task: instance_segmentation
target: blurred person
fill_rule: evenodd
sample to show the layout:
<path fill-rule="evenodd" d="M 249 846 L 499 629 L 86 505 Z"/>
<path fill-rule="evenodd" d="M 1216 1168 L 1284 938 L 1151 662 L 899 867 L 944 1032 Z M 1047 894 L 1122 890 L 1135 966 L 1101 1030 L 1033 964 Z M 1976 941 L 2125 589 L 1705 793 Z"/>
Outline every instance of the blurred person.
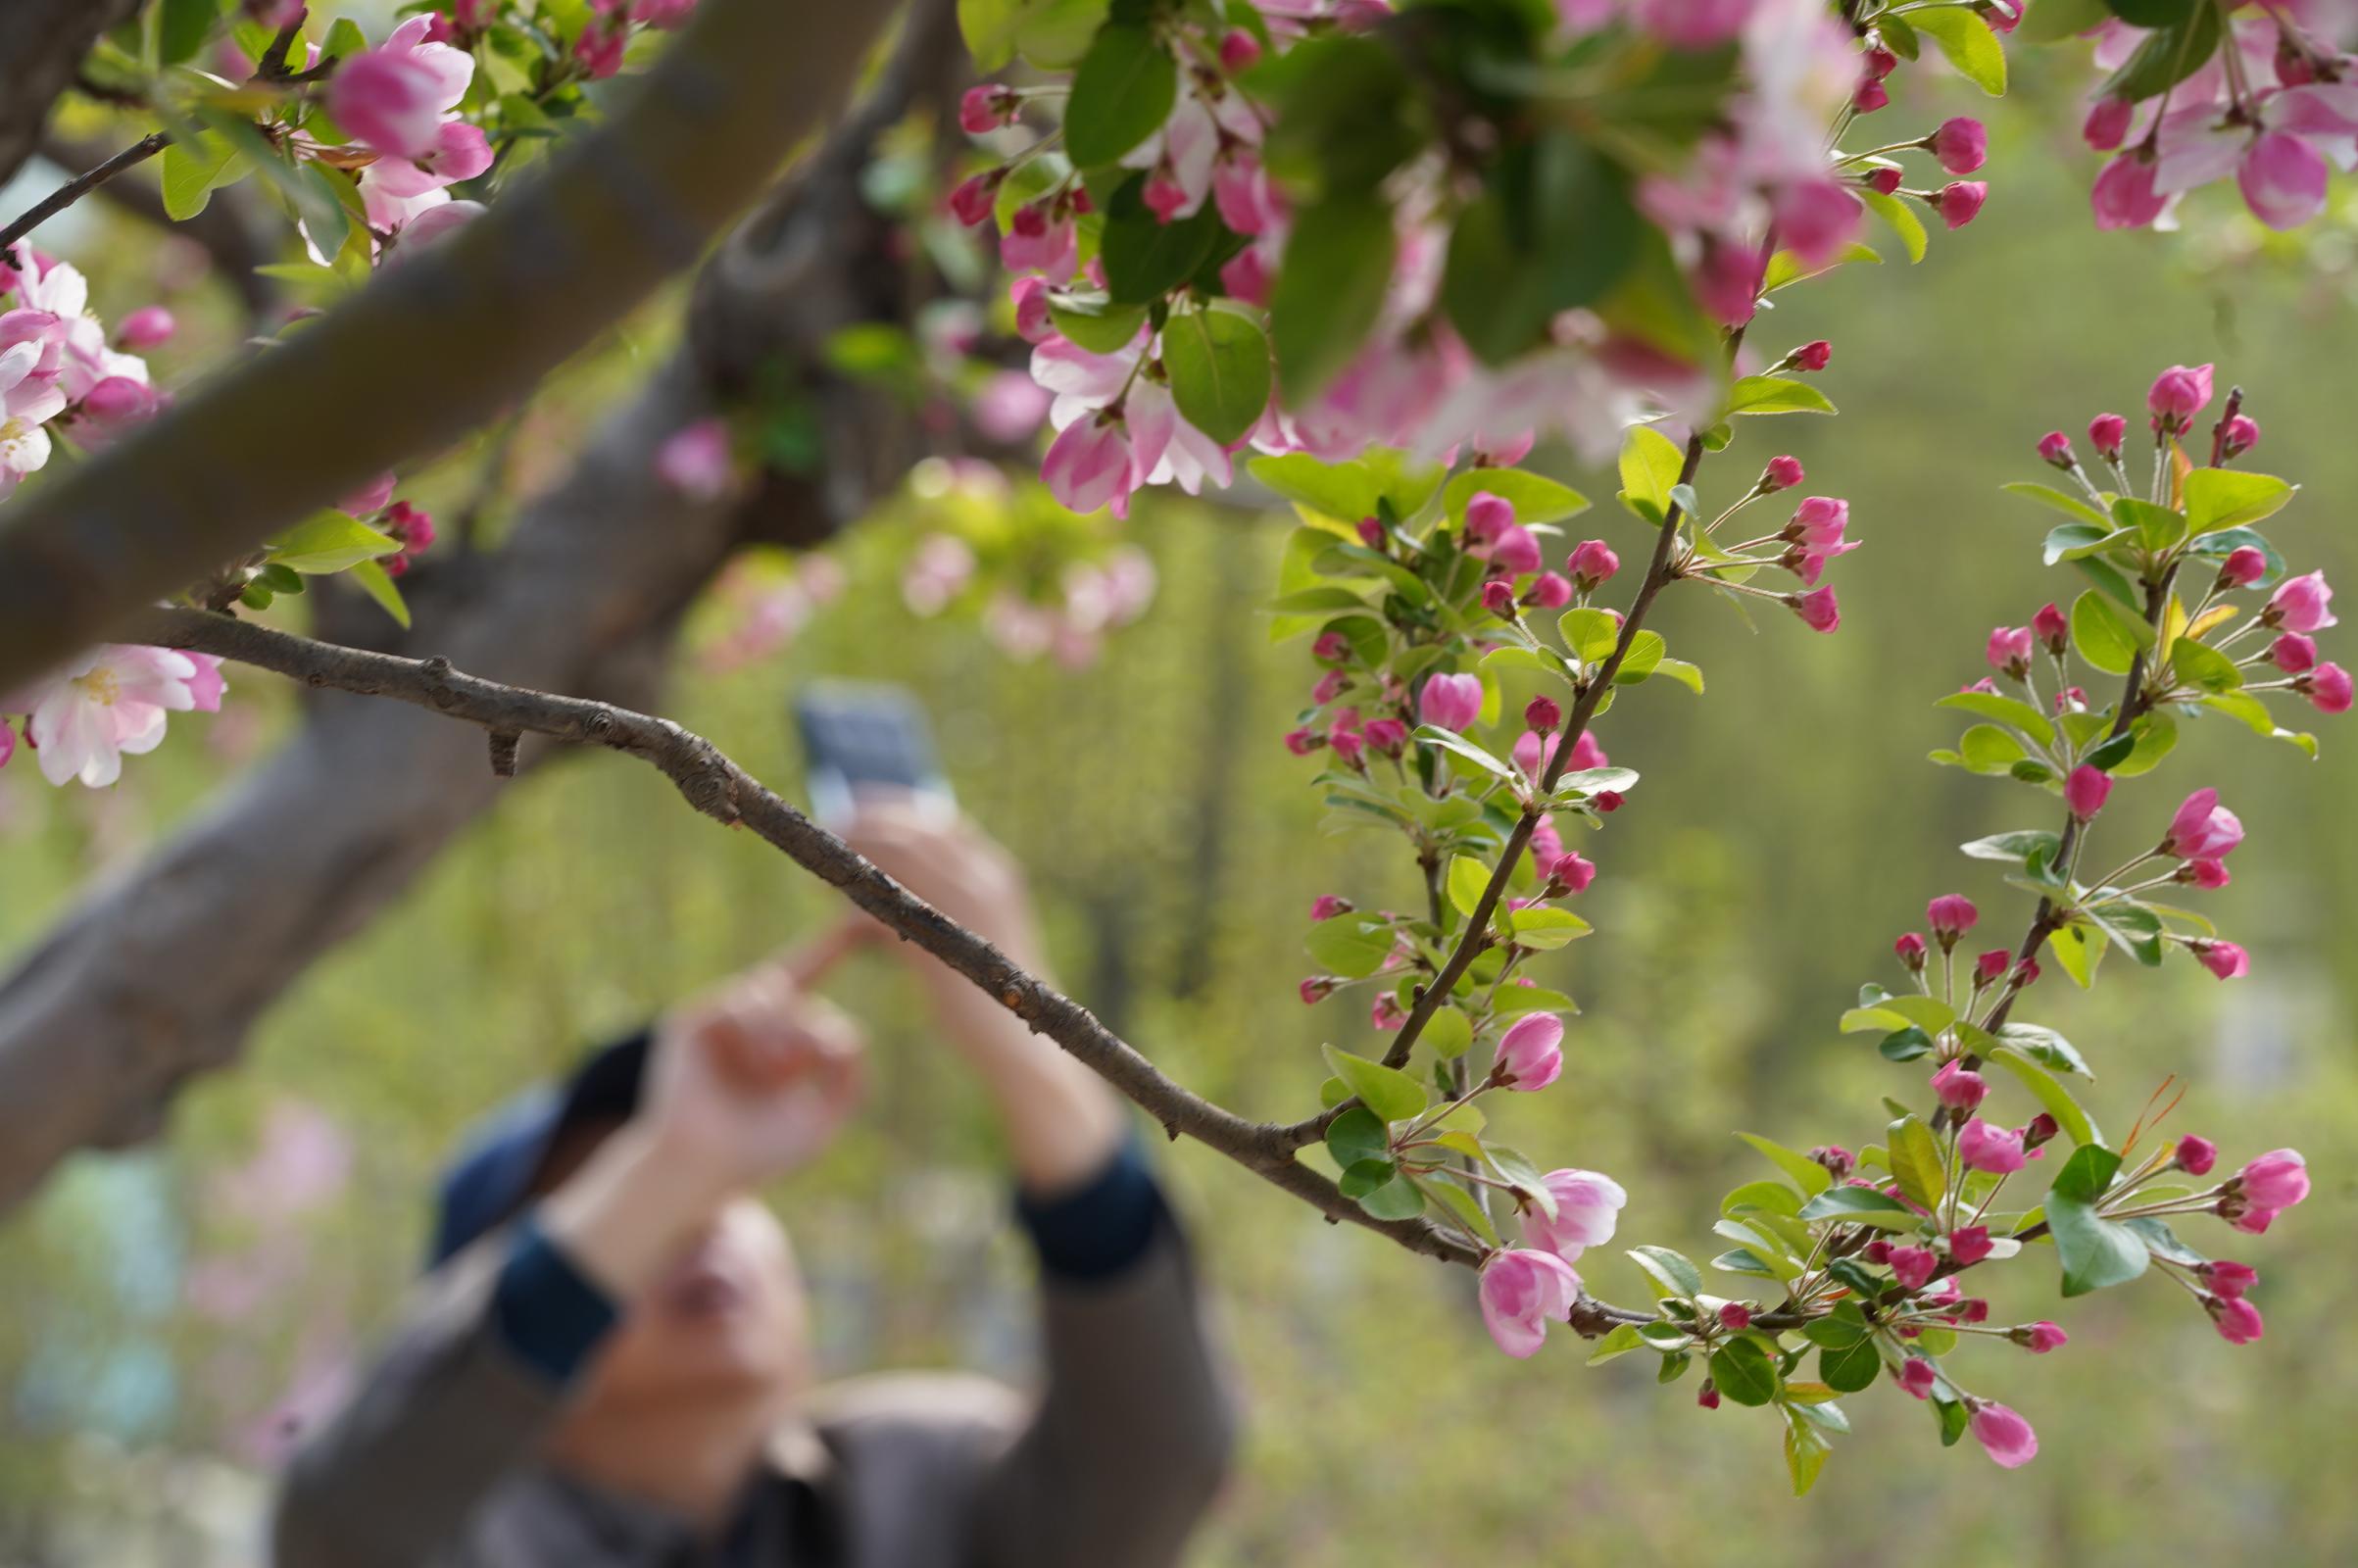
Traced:
<path fill-rule="evenodd" d="M 300 1442 L 280 1496 L 273 1535 L 278 1568 L 407 1568 L 411 1565 L 598 1568 L 1146 1568 L 1174 1562 L 1225 1471 L 1233 1421 L 1200 1311 L 1185 1242 L 1109 1089 L 1094 1074 L 930 956 L 902 943 L 946 1036 L 979 1077 L 1001 1119 L 1016 1175 L 1015 1206 L 1041 1265 L 1045 1388 L 1028 1402 L 1002 1386 L 959 1374 L 889 1374 L 812 1388 L 806 1301 L 785 1228 L 753 1191 L 817 1156 L 853 1108 L 860 1080 L 860 1038 L 850 1018 L 805 989 L 849 949 L 890 933 L 861 915 L 811 946 L 737 976 L 496 1115 L 445 1176 L 431 1270 L 377 1363 L 339 1412 Z M 1043 956 L 1023 879 L 1006 854 L 970 826 L 918 810 L 911 801 L 862 804 L 847 839 L 906 886 L 1037 974 Z"/>

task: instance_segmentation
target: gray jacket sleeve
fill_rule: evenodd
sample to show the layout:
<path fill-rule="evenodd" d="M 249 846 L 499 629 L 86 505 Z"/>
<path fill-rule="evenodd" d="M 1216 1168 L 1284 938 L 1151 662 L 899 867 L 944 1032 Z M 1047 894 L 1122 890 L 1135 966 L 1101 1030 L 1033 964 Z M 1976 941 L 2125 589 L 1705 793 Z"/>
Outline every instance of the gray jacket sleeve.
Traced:
<path fill-rule="evenodd" d="M 529 1460 L 562 1408 L 562 1387 L 521 1360 L 500 1334 L 490 1306 L 509 1238 L 495 1233 L 423 1282 L 392 1342 L 344 1406 L 331 1419 L 303 1437 L 284 1479 L 272 1526 L 275 1568 L 416 1568 L 456 1547 L 474 1509 L 500 1483 Z"/>
<path fill-rule="evenodd" d="M 1168 1213 L 1157 1216 L 1154 1240 L 1133 1265 L 1105 1279 L 1050 1279 L 1044 1290 L 1045 1388 L 1037 1413 L 986 1475 L 978 1497 L 976 1558 L 983 1568 L 1159 1568 L 1174 1563 L 1225 1476 L 1235 1437 L 1234 1411 L 1204 1319 L 1185 1241 Z"/>

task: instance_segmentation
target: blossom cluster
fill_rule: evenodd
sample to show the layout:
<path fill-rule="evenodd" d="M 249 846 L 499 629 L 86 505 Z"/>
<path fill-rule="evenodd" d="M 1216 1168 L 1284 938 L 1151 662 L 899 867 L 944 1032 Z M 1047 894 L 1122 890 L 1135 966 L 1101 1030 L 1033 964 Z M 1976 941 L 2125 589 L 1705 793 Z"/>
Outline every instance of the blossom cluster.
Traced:
<path fill-rule="evenodd" d="M 1620 103 L 1657 76 L 1717 95 L 1663 129 L 1682 157 L 1630 164 L 1627 146 L 1552 131 L 1496 154 L 1480 201 L 1463 200 L 1464 162 L 1523 109 L 1540 122 L 1580 119 L 1579 71 L 1521 105 L 1498 103 L 1495 82 L 1430 95 L 1404 64 L 1453 13 L 1287 0 L 1227 10 L 1217 25 L 1191 10 L 1107 21 L 1074 70 L 1040 86 L 985 82 L 965 94 L 959 124 L 996 156 L 950 193 L 950 210 L 971 225 L 997 220 L 1018 333 L 1033 346 L 1031 373 L 1054 398 L 1044 478 L 1069 508 L 1120 510 L 1145 485 L 1227 486 L 1241 452 L 1348 461 L 1373 446 L 1509 466 L 1550 433 L 1601 458 L 1632 418 L 1703 419 L 1724 391 L 1720 331 L 1748 322 L 1764 293 L 1852 256 L 1865 212 L 1877 211 L 1919 255 L 1925 230 L 1902 197 L 1953 228 L 1973 220 L 1988 192 L 1979 180 L 1907 184 L 1901 155 L 1923 155 L 1945 175 L 1979 171 L 1988 143 L 1979 122 L 1953 117 L 1926 134 L 1852 152 L 1826 143 L 1889 98 L 1882 83 L 1899 63 L 1873 32 L 1863 44 L 1822 0 L 1560 6 L 1555 33 L 1527 40 L 1536 58 L 1587 60 Z M 1987 85 L 2003 80 L 1996 33 L 2015 19 L 2006 5 L 1939 14 L 1940 46 Z M 1531 196 L 1532 168 L 1546 163 L 1566 193 L 1550 205 Z M 1459 58 L 1450 39 L 1426 70 Z"/>
<path fill-rule="evenodd" d="M 2264 3 L 2193 7 L 2159 26 L 2141 26 L 2113 16 L 2093 28 L 2095 66 L 2105 74 L 2088 108 L 2082 133 L 2090 149 L 2112 155 L 2094 182 L 2091 199 L 2098 227 L 2170 226 L 2186 193 L 2231 176 L 2252 215 L 2271 229 L 2292 229 L 2316 218 L 2326 205 L 2330 171 L 2358 166 L 2358 56 L 2348 52 L 2352 20 L 2346 7 L 2290 0 Z"/>
<path fill-rule="evenodd" d="M 128 313 L 112 335 L 89 308 L 89 281 L 73 265 L 24 246 L 12 257 L 0 253 L 0 501 L 6 501 L 27 474 L 44 467 L 53 454 L 53 431 L 88 450 L 153 416 L 164 400 L 140 352 L 169 341 L 176 327 L 171 312 L 157 304 Z"/>

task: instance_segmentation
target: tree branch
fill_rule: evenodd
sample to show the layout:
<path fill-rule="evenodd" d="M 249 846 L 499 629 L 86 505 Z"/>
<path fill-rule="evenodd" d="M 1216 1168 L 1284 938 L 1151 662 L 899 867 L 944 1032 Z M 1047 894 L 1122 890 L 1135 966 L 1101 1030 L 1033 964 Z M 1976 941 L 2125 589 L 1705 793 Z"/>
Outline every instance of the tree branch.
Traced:
<path fill-rule="evenodd" d="M 274 282 L 255 270 L 275 259 L 271 243 L 243 185 L 215 189 L 203 211 L 186 220 L 173 220 L 166 211 L 158 186 L 142 178 L 111 180 L 97 188 L 97 199 L 122 212 L 202 246 L 224 283 L 241 299 L 250 321 L 261 321 L 282 299 Z M 39 144 L 40 156 L 64 169 L 82 168 L 101 162 L 107 156 L 102 148 L 51 135 L 44 135 Z"/>
<path fill-rule="evenodd" d="M 784 5 L 775 0 L 708 0 L 627 106 L 482 220 L 408 264 L 390 269 L 317 325 L 230 371 L 155 421 L 14 507 L 0 530 L 0 690 L 32 677 L 139 605 L 170 593 L 367 479 L 477 427 L 704 249 L 707 237 L 767 180 L 794 143 L 836 112 L 885 13 L 872 5 Z"/>
<path fill-rule="evenodd" d="M 495 737 L 531 734 L 570 744 L 602 746 L 647 761 L 667 776 L 692 808 L 725 825 L 747 827 L 900 935 L 941 959 L 1141 1105 L 1174 1138 L 1183 1134 L 1224 1153 L 1335 1219 L 1358 1223 L 1426 1255 L 1470 1265 L 1480 1258 L 1474 1249 L 1422 1220 L 1376 1220 L 1297 1158 L 1279 1130 L 1219 1107 L 1173 1081 L 1082 1006 L 1020 967 L 989 942 L 942 914 L 761 784 L 708 741 L 671 721 L 600 702 L 534 691 L 465 673 L 440 657 L 421 660 L 330 645 L 202 611 L 164 609 L 134 616 L 126 633 L 142 642 L 202 652 L 274 671 L 306 686 L 388 698 L 479 726 Z"/>
<path fill-rule="evenodd" d="M 0 186 L 9 182 L 31 152 L 54 100 L 71 85 L 84 56 L 102 33 L 136 11 L 138 0 L 16 0 L 6 8 L 5 47 L 0 49 Z"/>
<path fill-rule="evenodd" d="M 119 173 L 160 153 L 172 141 L 169 132 L 155 132 L 74 177 L 13 220 L 0 227 L 0 260 L 22 270 L 23 264 L 15 255 L 13 247 L 41 223 L 60 213 Z"/>

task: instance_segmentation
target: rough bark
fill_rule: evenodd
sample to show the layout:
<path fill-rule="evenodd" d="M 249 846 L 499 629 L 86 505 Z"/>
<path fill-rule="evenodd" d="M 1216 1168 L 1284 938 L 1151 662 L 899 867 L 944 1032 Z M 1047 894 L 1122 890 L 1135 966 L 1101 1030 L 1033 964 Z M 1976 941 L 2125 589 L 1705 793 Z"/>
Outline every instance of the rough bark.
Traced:
<path fill-rule="evenodd" d="M 136 434 L 14 505 L 0 528 L 0 690 L 29 679 L 137 607 L 173 591 L 387 468 L 439 448 L 485 422 L 701 253 L 711 236 L 760 191 L 796 141 L 835 117 L 887 12 L 884 6 L 710 0 L 624 107 L 477 221 L 425 254 L 380 271 L 368 288 L 318 324 L 221 375 Z"/>
<path fill-rule="evenodd" d="M 9 182 L 32 152 L 53 102 L 73 80 L 77 66 L 101 33 L 137 11 L 138 0 L 14 0 L 0 12 L 0 185 Z"/>

